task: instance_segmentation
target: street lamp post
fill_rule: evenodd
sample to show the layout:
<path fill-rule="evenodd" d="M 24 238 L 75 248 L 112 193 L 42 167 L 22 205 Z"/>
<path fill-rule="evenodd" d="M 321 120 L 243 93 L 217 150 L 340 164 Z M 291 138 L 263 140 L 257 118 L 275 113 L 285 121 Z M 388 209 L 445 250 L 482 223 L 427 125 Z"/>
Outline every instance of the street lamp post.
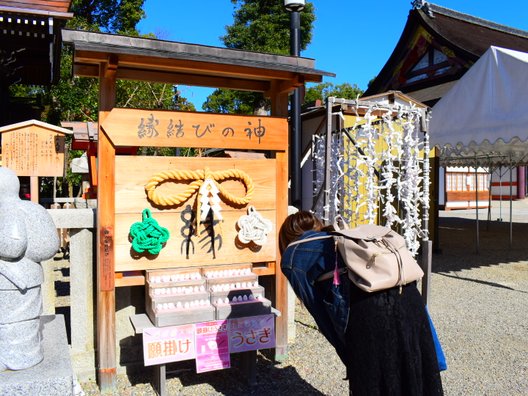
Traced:
<path fill-rule="evenodd" d="M 302 201 L 301 196 L 302 185 L 301 162 L 301 149 L 302 141 L 301 118 L 301 106 L 300 89 L 296 88 L 293 92 L 291 99 L 290 138 L 290 165 L 289 163 L 291 185 L 290 186 L 290 203 L 301 210 Z M 284 6 L 290 13 L 290 55 L 298 57 L 300 54 L 300 11 L 305 7 L 305 0 L 284 0 Z"/>

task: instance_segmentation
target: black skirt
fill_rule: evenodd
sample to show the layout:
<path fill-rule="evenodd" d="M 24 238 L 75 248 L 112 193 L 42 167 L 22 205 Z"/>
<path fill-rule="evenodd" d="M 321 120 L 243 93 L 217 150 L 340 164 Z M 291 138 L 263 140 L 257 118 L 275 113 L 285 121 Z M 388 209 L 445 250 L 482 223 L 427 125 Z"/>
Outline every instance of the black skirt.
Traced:
<path fill-rule="evenodd" d="M 410 396 L 443 395 L 440 373 L 431 331 L 422 298 L 415 283 L 403 287 L 401 294 L 399 288 L 371 293 L 364 292 L 353 285 L 351 287 L 350 310 L 349 320 L 346 332 L 347 355 L 348 359 L 347 370 L 350 381 L 350 394 L 354 396 Z"/>

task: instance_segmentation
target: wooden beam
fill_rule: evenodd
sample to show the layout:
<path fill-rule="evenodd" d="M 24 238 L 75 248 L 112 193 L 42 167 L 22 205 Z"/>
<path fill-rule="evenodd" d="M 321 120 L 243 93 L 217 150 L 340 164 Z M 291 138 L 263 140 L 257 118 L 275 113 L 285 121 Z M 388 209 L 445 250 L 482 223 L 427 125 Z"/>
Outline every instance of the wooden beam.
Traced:
<path fill-rule="evenodd" d="M 276 344 L 275 357 L 277 361 L 281 361 L 285 360 L 288 354 L 288 319 L 291 313 L 288 310 L 288 282 L 280 269 L 280 254 L 277 255 L 275 278 L 276 307 L 281 312 L 281 316 L 277 318 L 276 327 Z M 287 215 L 288 201 L 288 153 L 285 151 L 276 153 L 277 167 L 276 166 L 277 175 L 277 206 L 276 215 L 277 233 L 283 223 Z M 277 253 L 279 251 L 277 245 Z"/>
<path fill-rule="evenodd" d="M 97 239 L 97 343 L 98 381 L 100 388 L 103 393 L 115 391 L 116 386 L 116 340 L 115 317 L 114 231 L 114 214 L 115 210 L 114 185 L 115 148 L 101 128 L 98 135 L 98 153 L 97 180 L 98 184 Z M 115 67 L 110 66 L 106 63 L 101 63 L 100 68 L 99 126 L 101 124 L 115 105 L 116 87 Z"/>
<path fill-rule="evenodd" d="M 74 63 L 90 63 L 94 65 L 98 65 L 107 61 L 108 57 L 108 53 L 105 51 L 99 51 L 79 50 L 75 50 L 74 55 Z"/>
<path fill-rule="evenodd" d="M 291 92 L 296 88 L 304 86 L 304 79 L 300 76 L 296 76 L 292 80 L 284 81 L 274 81 L 270 86 L 270 88 L 265 94 L 266 97 L 275 97 L 279 94 L 287 94 Z"/>
<path fill-rule="evenodd" d="M 142 81 L 151 81 L 175 84 L 182 84 L 186 85 L 210 87 L 263 92 L 269 90 L 270 85 L 267 81 L 251 79 L 246 79 L 242 77 L 226 76 L 219 73 L 218 75 L 202 75 L 195 73 L 191 73 L 164 71 L 160 71 L 137 69 L 120 67 L 117 76 L 118 79 L 124 79 Z"/>
<path fill-rule="evenodd" d="M 157 57 L 156 58 L 131 55 L 119 55 L 119 67 L 127 67 L 145 70 L 163 70 L 205 75 L 228 75 L 245 78 L 265 80 L 272 79 L 282 79 L 289 80 L 297 74 L 291 71 L 282 70 L 266 69 L 249 66 L 241 66 L 237 64 L 232 64 L 209 62 L 196 61 L 185 59 L 180 59 Z"/>
<path fill-rule="evenodd" d="M 116 79 L 117 77 L 116 75 L 118 67 L 118 56 L 115 54 L 112 54 L 108 55 L 108 61 L 104 70 L 105 75 L 103 76 L 106 78 L 111 78 Z"/>
<path fill-rule="evenodd" d="M 155 82 L 173 84 L 182 84 L 187 85 L 241 90 L 248 91 L 265 92 L 269 90 L 270 85 L 269 81 L 253 79 L 245 79 L 240 77 L 230 76 L 205 75 L 201 74 L 170 71 L 149 70 L 119 67 L 117 71 L 117 78 L 129 80 Z M 73 66 L 74 75 L 84 77 L 98 77 L 98 66 L 90 64 L 76 64 Z"/>
<path fill-rule="evenodd" d="M 271 115 L 275 117 L 279 117 L 288 118 L 288 106 L 289 100 L 288 93 L 282 89 L 282 84 L 278 81 L 273 81 L 271 88 L 268 92 L 269 96 L 271 100 Z"/>
<path fill-rule="evenodd" d="M 90 64 L 77 64 L 77 63 L 73 65 L 73 74 L 74 76 L 85 77 L 90 77 L 94 78 L 99 77 L 99 67 L 98 65 Z"/>
<path fill-rule="evenodd" d="M 176 82 L 184 84 L 202 86 L 221 87 L 213 78 L 237 81 L 251 81 L 264 83 L 276 80 L 284 81 L 286 87 L 290 86 L 297 87 L 301 85 L 306 81 L 317 82 L 322 81 L 322 77 L 315 74 L 298 73 L 288 70 L 278 70 L 232 64 L 196 61 L 163 57 L 149 57 L 126 54 L 112 54 L 116 59 L 119 72 L 117 78 L 169 83 L 173 80 L 166 81 L 167 75 L 179 75 Z M 75 75 L 80 75 L 88 77 L 94 77 L 98 76 L 97 66 L 100 62 L 107 61 L 107 53 L 79 50 L 75 52 L 74 67 Z M 206 79 L 211 78 L 212 83 L 204 83 L 200 78 Z M 264 91 L 268 89 L 259 88 L 254 91 Z M 226 88 L 241 89 L 234 86 L 230 86 Z M 180 80 L 182 76 L 189 80 Z M 146 77 L 150 73 L 151 77 Z"/>
<path fill-rule="evenodd" d="M 87 155 L 89 170 L 90 181 L 91 187 L 95 189 L 97 186 L 97 150 L 97 143 L 93 142 L 88 143 Z"/>
<path fill-rule="evenodd" d="M 143 275 L 126 275 L 122 273 L 118 272 L 115 275 L 115 287 L 119 287 L 142 286 L 145 285 L 145 276 Z"/>
<path fill-rule="evenodd" d="M 288 352 L 288 318 L 290 314 L 288 310 L 288 282 L 280 269 L 280 253 L 277 254 L 275 277 L 275 306 L 281 312 L 281 316 L 276 319 L 276 338 L 275 359 L 278 361 L 283 361 L 287 358 Z M 276 177 L 277 183 L 276 214 L 277 233 L 287 216 L 288 202 L 288 151 L 280 151 L 276 153 Z M 271 97 L 271 107 L 272 115 L 276 116 L 285 117 L 288 115 L 288 94 L 275 89 Z M 287 150 L 288 145 L 284 146 Z M 279 249 L 277 245 L 277 253 Z"/>

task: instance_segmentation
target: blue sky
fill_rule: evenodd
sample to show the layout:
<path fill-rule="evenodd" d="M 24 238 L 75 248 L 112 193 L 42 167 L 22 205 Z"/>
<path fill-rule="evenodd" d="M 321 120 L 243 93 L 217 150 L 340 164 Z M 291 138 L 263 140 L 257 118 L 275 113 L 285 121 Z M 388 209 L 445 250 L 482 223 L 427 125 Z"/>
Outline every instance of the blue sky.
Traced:
<path fill-rule="evenodd" d="M 314 0 L 316 19 L 311 43 L 301 56 L 315 59 L 315 68 L 337 74 L 335 78 L 325 78 L 324 82 L 357 84 L 361 89 L 366 89 L 368 83 L 381 69 L 391 54 L 404 28 L 411 5 L 411 0 L 383 0 L 371 1 L 349 0 Z M 225 34 L 225 26 L 232 24 L 234 7 L 229 0 L 145 0 L 146 17 L 139 25 L 140 33 L 154 33 L 161 39 L 173 41 L 223 47 L 220 37 Z M 528 31 L 528 0 L 437 0 L 432 3 L 461 12 L 519 29 Z M 195 104 L 198 111 L 211 89 L 181 86 L 182 95 Z"/>

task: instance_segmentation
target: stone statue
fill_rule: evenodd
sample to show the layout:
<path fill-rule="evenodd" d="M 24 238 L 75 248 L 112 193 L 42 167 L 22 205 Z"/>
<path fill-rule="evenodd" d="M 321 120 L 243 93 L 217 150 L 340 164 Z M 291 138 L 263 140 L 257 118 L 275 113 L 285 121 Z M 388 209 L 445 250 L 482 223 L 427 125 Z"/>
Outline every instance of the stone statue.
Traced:
<path fill-rule="evenodd" d="M 42 304 L 41 285 L 44 281 L 43 270 L 39 262 L 52 258 L 57 252 L 59 247 L 58 233 L 51 217 L 43 207 L 30 201 L 24 201 L 19 198 L 20 183 L 16 174 L 9 169 L 0 167 L 0 372 L 7 369 L 18 370 L 30 368 L 43 360 L 43 352 L 41 343 L 40 316 L 42 312 Z"/>

